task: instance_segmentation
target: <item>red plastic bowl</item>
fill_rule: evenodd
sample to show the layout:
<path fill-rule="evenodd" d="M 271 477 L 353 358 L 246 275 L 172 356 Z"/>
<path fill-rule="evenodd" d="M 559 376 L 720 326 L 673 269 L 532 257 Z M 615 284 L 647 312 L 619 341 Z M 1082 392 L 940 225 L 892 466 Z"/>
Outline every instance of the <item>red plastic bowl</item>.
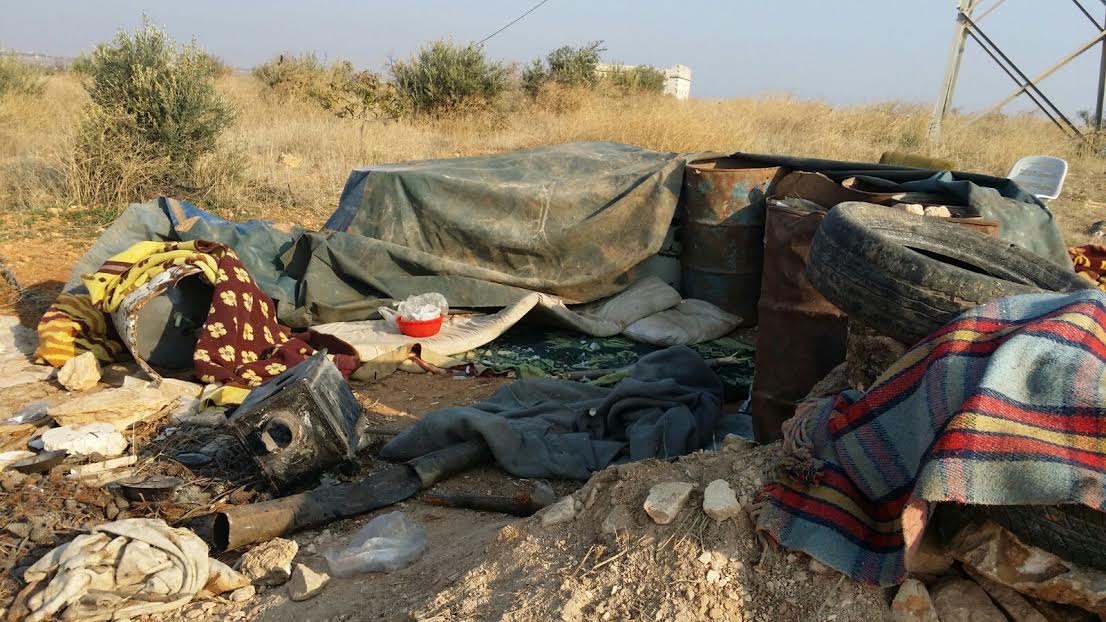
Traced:
<path fill-rule="evenodd" d="M 434 319 L 418 321 L 399 318 L 396 321 L 401 333 L 410 337 L 430 337 L 437 334 L 440 330 L 445 316 L 440 316 Z"/>

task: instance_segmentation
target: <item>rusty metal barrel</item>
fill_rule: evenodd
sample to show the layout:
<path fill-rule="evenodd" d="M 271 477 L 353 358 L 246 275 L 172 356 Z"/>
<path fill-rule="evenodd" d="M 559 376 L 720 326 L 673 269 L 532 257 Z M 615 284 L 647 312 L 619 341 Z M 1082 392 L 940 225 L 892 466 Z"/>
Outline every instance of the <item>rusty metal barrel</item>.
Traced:
<path fill-rule="evenodd" d="M 739 162 L 729 158 L 695 161 L 686 167 L 684 181 L 686 219 L 682 228 L 682 284 L 684 297 L 704 300 L 741 317 L 743 327 L 757 324 L 757 306 L 760 294 L 764 254 L 765 196 L 779 167 L 743 168 Z"/>

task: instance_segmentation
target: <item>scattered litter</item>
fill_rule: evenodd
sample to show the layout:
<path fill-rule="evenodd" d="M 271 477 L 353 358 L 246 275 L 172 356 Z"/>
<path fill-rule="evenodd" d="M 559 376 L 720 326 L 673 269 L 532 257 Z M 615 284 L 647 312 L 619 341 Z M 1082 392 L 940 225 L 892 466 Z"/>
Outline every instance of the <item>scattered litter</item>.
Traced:
<path fill-rule="evenodd" d="M 424 502 L 445 507 L 465 508 L 481 511 L 499 512 L 519 516 L 529 516 L 548 506 L 556 501 L 556 493 L 549 485 L 539 481 L 531 492 L 510 496 L 472 495 L 439 495 L 425 494 L 421 498 Z"/>
<path fill-rule="evenodd" d="M 126 499 L 130 501 L 150 502 L 163 500 L 172 497 L 175 493 L 185 482 L 180 478 L 162 475 L 152 475 L 148 476 L 139 476 L 124 478 L 116 481 L 115 484 Z"/>
<path fill-rule="evenodd" d="M 46 472 L 61 464 L 68 457 L 68 452 L 64 450 L 58 450 L 54 451 L 45 451 L 36 455 L 11 463 L 8 468 L 25 474 L 40 473 Z"/>
<path fill-rule="evenodd" d="M 358 425 L 364 409 L 335 365 L 327 358 L 325 350 L 320 350 L 310 358 L 254 389 L 228 421 L 233 431 L 275 487 L 282 491 L 311 478 L 337 463 L 355 458 L 360 438 Z"/>
<path fill-rule="evenodd" d="M 213 594 L 222 594 L 235 591 L 251 585 L 250 579 L 218 560 L 214 559 L 209 559 L 209 574 L 207 582 L 204 589 Z"/>
<path fill-rule="evenodd" d="M 0 452 L 0 471 L 6 468 L 10 465 L 35 456 L 35 453 L 27 450 L 14 450 L 10 451 Z"/>
<path fill-rule="evenodd" d="M 222 426 L 226 424 L 228 420 L 226 413 L 227 409 L 222 407 L 210 407 L 197 412 L 182 407 L 169 416 L 170 423 L 177 425 L 189 425 L 213 428 Z M 181 398 L 184 399 L 193 399 L 191 398 Z"/>
<path fill-rule="evenodd" d="M 376 517 L 356 533 L 346 548 L 329 552 L 325 555 L 331 575 L 345 577 L 364 572 L 391 572 L 404 567 L 416 559 L 426 547 L 427 542 L 425 530 L 403 513 L 396 511 Z"/>
<path fill-rule="evenodd" d="M 194 452 L 182 452 L 175 455 L 173 459 L 185 466 L 190 467 L 196 467 L 206 465 L 212 461 L 212 457 L 206 453 Z"/>
<path fill-rule="evenodd" d="M 49 408 L 47 401 L 43 400 L 38 400 L 28 404 L 21 409 L 13 416 L 3 421 L 3 425 L 13 425 L 24 424 L 41 425 L 47 421 Z"/>
<path fill-rule="evenodd" d="M 91 423 L 91 424 L 75 426 L 65 425 L 47 430 L 41 435 L 44 451 L 65 450 L 70 455 L 81 457 L 99 455 L 106 458 L 122 454 L 129 444 L 124 436 L 110 423 Z"/>
<path fill-rule="evenodd" d="M 79 478 L 97 474 L 133 465 L 137 462 L 137 456 L 131 455 L 109 460 L 73 467 L 69 472 L 70 476 Z"/>

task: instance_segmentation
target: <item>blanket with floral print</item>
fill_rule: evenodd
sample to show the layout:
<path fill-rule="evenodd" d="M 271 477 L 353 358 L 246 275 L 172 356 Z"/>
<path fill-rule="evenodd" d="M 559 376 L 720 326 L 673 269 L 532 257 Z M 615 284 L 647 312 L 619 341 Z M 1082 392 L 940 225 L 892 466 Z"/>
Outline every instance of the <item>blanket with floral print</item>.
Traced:
<path fill-rule="evenodd" d="M 107 261 L 97 272 L 83 277 L 89 295 L 68 295 L 49 309 L 39 326 L 41 359 L 59 368 L 67 360 L 89 349 L 87 343 L 111 343 L 118 339 L 109 329 L 111 322 L 103 316 L 115 311 L 126 296 L 158 274 L 174 266 L 190 265 L 199 268 L 199 277 L 214 287 L 210 308 L 194 352 L 195 375 L 201 382 L 222 384 L 233 390 L 223 392 L 223 403 L 240 402 L 251 389 L 311 356 L 317 347 L 326 347 L 332 360 L 347 379 L 359 364 L 355 351 L 339 340 L 314 333 L 294 334 L 276 321 L 276 307 L 272 299 L 259 289 L 236 254 L 226 246 L 206 241 L 166 242 L 139 242 Z M 110 360 L 125 350 L 120 345 L 93 349 L 98 358 Z M 81 305 L 73 305 L 73 298 L 80 299 Z"/>

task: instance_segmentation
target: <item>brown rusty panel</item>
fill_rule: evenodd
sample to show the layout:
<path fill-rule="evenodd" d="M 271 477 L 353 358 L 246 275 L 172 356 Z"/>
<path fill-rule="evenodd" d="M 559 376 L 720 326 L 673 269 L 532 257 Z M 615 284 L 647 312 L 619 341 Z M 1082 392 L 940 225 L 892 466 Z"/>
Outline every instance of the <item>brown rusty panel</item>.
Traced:
<path fill-rule="evenodd" d="M 1000 225 L 997 221 L 993 221 L 978 217 L 972 217 L 968 218 L 952 218 L 947 221 L 963 226 L 978 233 L 994 237 L 998 237 L 1000 233 Z"/>
<path fill-rule="evenodd" d="M 893 193 L 873 193 L 847 188 L 837 183 L 820 173 L 798 172 L 791 172 L 777 180 L 772 186 L 768 196 L 768 200 L 775 199 L 800 198 L 815 202 L 828 209 L 842 202 L 857 201 L 887 205 L 895 201 L 897 195 Z"/>
<path fill-rule="evenodd" d="M 795 406 L 821 378 L 845 359 L 847 320 L 845 314 L 831 304 L 806 280 L 805 273 L 811 242 L 825 215 L 825 211 L 796 208 L 769 201 L 765 238 L 765 260 L 758 314 L 760 318 L 752 402 L 754 433 L 758 442 L 766 442 L 780 438 L 782 423 L 793 415 Z"/>
<path fill-rule="evenodd" d="M 728 221 L 736 221 L 748 224 L 763 224 L 764 199 L 779 167 L 757 168 L 730 168 L 725 159 L 692 162 L 685 170 L 684 189 L 688 221 L 711 225 L 716 225 Z"/>

